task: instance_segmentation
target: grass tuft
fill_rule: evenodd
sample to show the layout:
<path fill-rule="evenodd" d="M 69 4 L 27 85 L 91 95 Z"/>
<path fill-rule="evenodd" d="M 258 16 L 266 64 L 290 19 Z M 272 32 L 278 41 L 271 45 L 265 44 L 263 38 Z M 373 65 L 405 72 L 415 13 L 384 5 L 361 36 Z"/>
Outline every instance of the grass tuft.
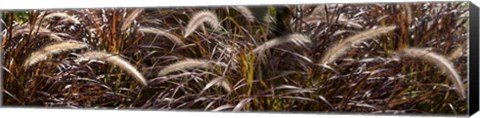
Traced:
<path fill-rule="evenodd" d="M 468 114 L 468 101 L 460 98 L 466 95 L 461 88 L 468 74 L 467 53 L 468 46 L 460 46 L 460 42 L 468 45 L 468 2 L 429 3 L 415 2 L 417 3 L 342 4 L 254 6 L 188 7 L 166 8 L 107 8 L 7 11 L 2 14 L 2 53 L 3 59 L 2 106 L 35 106 L 73 108 L 191 110 L 218 111 L 282 111 L 342 112 L 408 114 L 413 113 L 440 114 Z M 65 41 L 82 43 L 76 51 L 74 46 L 62 46 L 71 49 L 57 48 L 50 48 L 54 53 L 50 54 L 37 50 Z M 41 63 L 34 61 L 35 65 L 25 68 L 27 58 L 34 60 L 46 60 L 50 63 Z M 432 54 L 426 49 L 403 49 L 407 47 L 423 47 L 434 50 L 439 54 Z M 44 56 L 29 56 L 33 53 Z M 402 57 L 395 54 L 404 53 Z"/>

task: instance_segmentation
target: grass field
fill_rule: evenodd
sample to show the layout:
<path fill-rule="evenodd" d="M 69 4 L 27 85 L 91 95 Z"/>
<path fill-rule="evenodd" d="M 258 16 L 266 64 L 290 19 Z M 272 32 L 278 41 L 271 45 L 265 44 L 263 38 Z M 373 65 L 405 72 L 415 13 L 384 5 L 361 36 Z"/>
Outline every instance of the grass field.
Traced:
<path fill-rule="evenodd" d="M 338 112 L 402 114 L 406 113 L 419 114 L 466 114 L 468 110 L 466 101 L 467 81 L 468 19 L 468 2 L 452 2 L 447 3 L 349 4 L 266 6 L 179 7 L 175 8 L 114 8 L 92 9 L 59 9 L 10 11 L 2 13 L 2 47 L 3 95 L 2 102 L 4 106 L 115 109 L 184 110 L 219 111 Z"/>

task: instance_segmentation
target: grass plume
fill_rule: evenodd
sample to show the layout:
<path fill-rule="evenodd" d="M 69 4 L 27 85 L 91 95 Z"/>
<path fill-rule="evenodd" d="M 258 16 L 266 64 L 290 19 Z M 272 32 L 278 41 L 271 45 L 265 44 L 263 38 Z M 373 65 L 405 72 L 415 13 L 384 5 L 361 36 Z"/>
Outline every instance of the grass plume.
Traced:
<path fill-rule="evenodd" d="M 12 32 L 12 37 L 16 37 L 22 35 L 27 34 L 31 32 L 32 34 L 41 33 L 40 35 L 46 34 L 50 39 L 57 41 L 63 41 L 63 39 L 59 36 L 51 31 L 42 27 L 33 27 L 33 32 L 31 28 L 32 27 L 25 26 L 21 26 L 19 27 L 14 29 L 13 34 Z"/>
<path fill-rule="evenodd" d="M 449 77 L 451 82 L 453 82 L 455 89 L 461 98 L 466 98 L 466 94 L 465 94 L 463 85 L 461 79 L 459 75 L 453 66 L 454 65 L 443 56 L 425 49 L 417 48 L 408 48 L 400 51 L 399 54 L 403 56 L 415 58 L 424 60 L 433 64 L 440 68 L 445 75 Z"/>
<path fill-rule="evenodd" d="M 349 37 L 343 40 L 338 42 L 339 43 L 334 44 L 327 50 L 319 64 L 322 65 L 330 63 L 334 61 L 339 57 L 346 53 L 349 48 L 353 45 L 355 45 L 362 42 L 375 37 L 381 34 L 390 32 L 391 31 L 397 28 L 395 27 L 397 26 L 382 26 L 377 28 L 368 30 L 368 31 L 361 32 L 355 35 Z"/>
<path fill-rule="evenodd" d="M 196 13 L 195 13 L 192 18 L 189 22 L 185 30 L 185 34 L 184 37 L 187 37 L 192 33 L 201 25 L 205 22 L 211 26 L 209 27 L 216 28 L 220 27 L 219 21 L 218 18 L 215 13 L 214 13 L 210 11 L 201 11 Z"/>
<path fill-rule="evenodd" d="M 80 24 L 80 21 L 72 16 L 67 14 L 63 12 L 55 12 L 57 13 L 52 13 L 45 16 L 44 19 L 51 19 L 57 17 L 62 19 L 62 21 L 70 22 L 71 23 L 76 24 Z"/>
<path fill-rule="evenodd" d="M 283 44 L 288 42 L 292 42 L 297 45 L 299 46 L 303 46 L 306 44 L 304 43 L 309 43 L 311 42 L 309 38 L 306 36 L 301 34 L 295 33 L 296 34 L 292 34 L 276 38 L 270 40 L 264 43 L 253 50 L 253 53 L 257 54 L 261 57 L 265 51 L 275 46 Z"/>
<path fill-rule="evenodd" d="M 186 60 L 176 62 L 176 63 L 171 64 L 167 66 L 160 71 L 158 75 L 161 76 L 167 75 L 167 74 L 175 71 L 182 70 L 186 69 L 199 67 L 203 68 L 207 68 L 211 66 L 212 65 L 210 65 L 212 61 L 207 60 L 193 59 L 184 59 Z"/>
<path fill-rule="evenodd" d="M 245 6 L 234 6 L 233 8 L 246 18 L 247 18 L 248 21 L 252 22 L 256 19 L 255 18 L 252 13 L 251 10 L 250 10 Z"/>
<path fill-rule="evenodd" d="M 86 48 L 88 45 L 82 42 L 77 41 L 73 40 L 66 40 L 68 41 L 56 42 L 54 43 L 46 46 L 32 53 L 31 54 L 26 60 L 24 63 L 24 67 L 28 67 L 33 65 L 41 61 L 46 60 L 49 56 L 66 51 L 77 49 Z"/>
<path fill-rule="evenodd" d="M 168 38 L 172 41 L 176 43 L 181 45 L 185 45 L 183 41 L 181 39 L 174 35 L 169 33 L 155 28 L 148 27 L 146 28 L 141 28 L 138 30 L 139 32 L 148 33 L 152 33 L 158 35 L 164 36 Z"/>
<path fill-rule="evenodd" d="M 87 52 L 80 55 L 80 58 L 85 59 L 95 59 L 102 60 L 106 61 L 106 62 L 119 67 L 124 70 L 129 74 L 135 78 L 137 82 L 144 86 L 147 86 L 148 84 L 146 80 L 142 74 L 132 65 L 127 61 L 120 57 L 120 56 L 104 52 L 98 51 L 89 51 L 91 52 Z"/>

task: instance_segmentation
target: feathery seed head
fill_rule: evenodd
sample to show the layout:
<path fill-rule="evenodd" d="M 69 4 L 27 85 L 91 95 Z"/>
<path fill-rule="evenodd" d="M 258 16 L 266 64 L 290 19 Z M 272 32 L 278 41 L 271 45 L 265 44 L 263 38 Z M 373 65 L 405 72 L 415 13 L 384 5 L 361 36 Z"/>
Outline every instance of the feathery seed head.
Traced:
<path fill-rule="evenodd" d="M 148 84 L 146 80 L 140 72 L 132 65 L 127 61 L 120 57 L 120 56 L 104 52 L 98 51 L 89 51 L 91 52 L 87 52 L 80 55 L 80 59 L 96 59 L 106 61 L 106 62 L 119 67 L 124 70 L 134 78 L 138 82 L 142 85 L 145 86 L 149 85 Z"/>
<path fill-rule="evenodd" d="M 33 30 L 32 34 L 40 33 L 44 33 L 48 35 L 47 36 L 51 39 L 55 40 L 56 41 L 63 41 L 63 39 L 62 38 L 57 35 L 59 34 L 54 33 L 51 31 L 42 27 L 35 26 L 34 28 L 33 26 Z M 31 32 L 31 27 L 27 26 L 20 26 L 16 28 L 14 28 L 12 35 L 12 37 L 15 37 L 21 35 L 26 34 Z M 38 29 L 38 33 L 37 31 Z"/>
<path fill-rule="evenodd" d="M 158 75 L 161 76 L 167 75 L 167 74 L 175 71 L 187 69 L 199 67 L 202 68 L 207 68 L 211 67 L 212 61 L 208 60 L 192 59 L 184 59 L 186 60 L 176 62 L 176 63 L 171 64 L 166 67 L 160 71 Z"/>
<path fill-rule="evenodd" d="M 185 45 L 183 41 L 181 39 L 174 35 L 169 33 L 155 28 L 148 27 L 146 28 L 141 28 L 137 31 L 145 33 L 151 33 L 164 36 L 168 38 L 172 41 L 183 46 L 184 45 Z"/>
<path fill-rule="evenodd" d="M 253 22 L 255 20 L 255 16 L 253 16 L 253 15 L 250 9 L 249 9 L 245 6 L 234 6 L 233 8 L 236 10 L 242 15 L 246 18 L 247 18 L 248 21 Z"/>
<path fill-rule="evenodd" d="M 32 53 L 31 54 L 26 60 L 24 63 L 24 67 L 28 67 L 37 63 L 41 61 L 46 60 L 49 56 L 66 51 L 84 48 L 86 48 L 88 45 L 85 43 L 73 40 L 66 40 L 68 41 L 56 42 L 54 43 L 46 46 Z"/>
<path fill-rule="evenodd" d="M 220 26 L 218 18 L 215 13 L 214 13 L 210 11 L 201 11 L 196 13 L 195 13 L 192 18 L 189 22 L 185 30 L 185 34 L 184 37 L 187 37 L 192 33 L 201 25 L 205 22 L 211 26 L 209 27 L 213 27 L 212 28 L 216 29 Z"/>
<path fill-rule="evenodd" d="M 63 12 L 56 12 L 58 13 L 53 13 L 49 14 L 44 17 L 46 19 L 51 19 L 57 17 L 63 19 L 63 21 L 69 22 L 75 24 L 80 24 L 80 21 L 72 16 L 67 14 Z"/>
<path fill-rule="evenodd" d="M 306 43 L 311 43 L 310 39 L 306 36 L 301 34 L 295 33 L 296 34 L 292 34 L 276 38 L 270 40 L 264 43 L 253 50 L 253 53 L 259 54 L 260 56 L 263 55 L 263 52 L 275 46 L 283 44 L 283 43 L 292 42 L 296 45 L 299 46 L 305 46 Z"/>
<path fill-rule="evenodd" d="M 466 98 L 466 93 L 465 95 L 463 84 L 459 75 L 453 66 L 454 65 L 443 56 L 425 49 L 417 48 L 408 48 L 406 49 L 400 50 L 399 55 L 402 56 L 408 57 L 425 60 L 426 61 L 431 63 L 440 68 L 443 73 L 444 74 L 449 77 L 450 81 L 453 82 L 454 87 L 457 92 L 461 98 Z"/>
<path fill-rule="evenodd" d="M 319 65 L 324 65 L 333 62 L 339 57 L 346 53 L 347 50 L 351 48 L 352 45 L 355 45 L 365 41 L 368 39 L 370 39 L 382 34 L 387 33 L 397 28 L 395 27 L 397 26 L 384 26 L 368 30 L 349 37 L 344 40 L 340 41 L 329 48 L 320 62 Z"/>

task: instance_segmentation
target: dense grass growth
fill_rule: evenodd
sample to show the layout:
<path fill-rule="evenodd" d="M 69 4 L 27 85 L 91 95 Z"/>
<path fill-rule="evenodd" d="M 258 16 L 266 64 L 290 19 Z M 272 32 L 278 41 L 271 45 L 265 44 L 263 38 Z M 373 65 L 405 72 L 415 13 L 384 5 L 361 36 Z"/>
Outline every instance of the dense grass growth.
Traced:
<path fill-rule="evenodd" d="M 468 18 L 467 4 L 462 2 L 448 3 L 357 4 L 297 5 L 286 6 L 286 10 L 281 10 L 277 7 L 263 7 L 267 13 L 266 17 L 245 6 L 157 8 L 121 8 L 18 11 L 4 12 L 1 24 L 5 27 L 2 31 L 3 106 L 21 106 L 79 108 L 99 108 L 169 110 L 242 111 L 282 111 L 383 113 L 466 114 L 468 110 L 465 95 L 467 88 L 467 64 Z M 260 6 L 255 10 L 263 10 Z"/>

